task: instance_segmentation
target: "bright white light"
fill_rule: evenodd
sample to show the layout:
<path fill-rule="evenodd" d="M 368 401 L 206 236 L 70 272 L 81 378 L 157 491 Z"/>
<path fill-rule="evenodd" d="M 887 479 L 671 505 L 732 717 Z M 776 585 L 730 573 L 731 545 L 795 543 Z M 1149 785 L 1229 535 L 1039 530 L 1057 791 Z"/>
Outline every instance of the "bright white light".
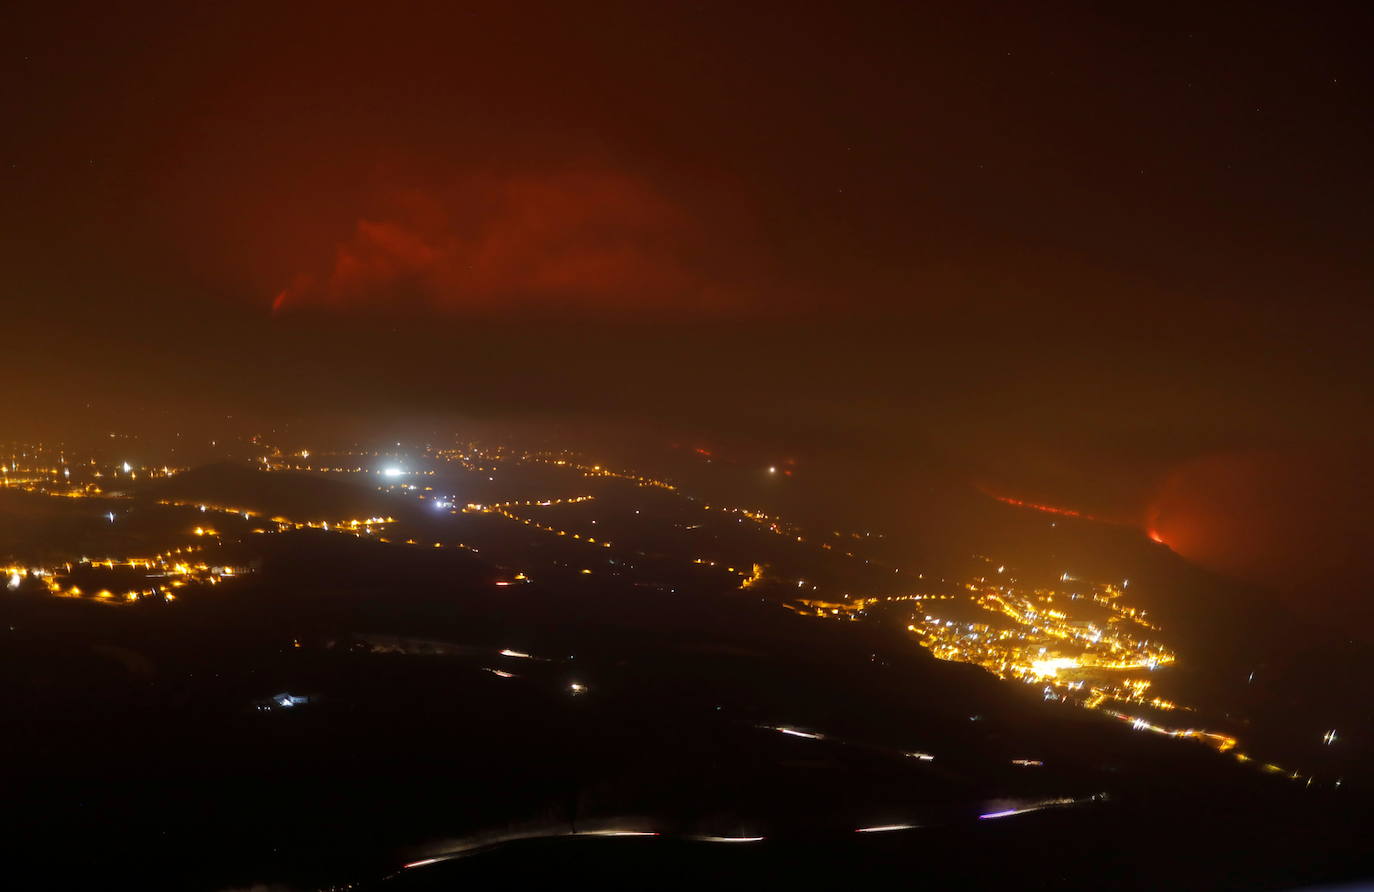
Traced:
<path fill-rule="evenodd" d="M 800 731 L 791 728 L 779 727 L 774 730 L 787 735 L 816 740 L 823 739 L 822 735 L 818 734 Z"/>
<path fill-rule="evenodd" d="M 761 836 L 746 837 L 699 836 L 694 838 L 700 841 L 723 843 L 741 843 L 763 841 L 765 837 Z"/>
<path fill-rule="evenodd" d="M 919 825 L 901 824 L 887 825 L 863 828 L 859 828 L 855 831 L 861 833 L 886 832 L 914 829 L 918 829 Z"/>
<path fill-rule="evenodd" d="M 22 581 L 22 576 L 17 572 L 13 572 L 10 576 L 7 586 L 8 589 L 12 591 L 18 589 Z"/>
<path fill-rule="evenodd" d="M 520 658 L 530 658 L 530 654 L 509 649 L 504 649 L 500 651 L 500 655 L 509 657 Z"/>
<path fill-rule="evenodd" d="M 404 471 L 400 468 L 394 467 L 389 467 L 382 470 L 383 477 L 394 478 L 404 475 Z"/>
<path fill-rule="evenodd" d="M 122 470 L 126 473 L 131 472 L 132 468 L 130 464 L 126 460 L 122 465 Z"/>
<path fill-rule="evenodd" d="M 771 474 L 776 474 L 777 470 L 778 469 L 774 466 L 770 466 L 767 471 Z"/>
<path fill-rule="evenodd" d="M 983 814 L 979 816 L 979 820 L 993 819 L 1022 814 L 1038 811 L 1057 806 L 1074 805 L 1087 800 L 1078 800 L 1068 797 L 1041 801 L 1025 807 Z"/>
<path fill-rule="evenodd" d="M 440 860 L 436 858 L 428 858 L 413 862 L 403 865 L 403 869 L 407 869 L 414 868 L 430 864 L 436 863 Z"/>
<path fill-rule="evenodd" d="M 574 694 L 579 694 L 584 692 L 587 690 L 586 686 L 579 683 L 572 683 L 570 686 L 570 691 Z"/>
<path fill-rule="evenodd" d="M 1059 657 L 1032 661 L 1031 666 L 1033 673 L 1038 677 L 1055 677 L 1060 669 L 1074 668 L 1078 666 L 1077 658 Z"/>

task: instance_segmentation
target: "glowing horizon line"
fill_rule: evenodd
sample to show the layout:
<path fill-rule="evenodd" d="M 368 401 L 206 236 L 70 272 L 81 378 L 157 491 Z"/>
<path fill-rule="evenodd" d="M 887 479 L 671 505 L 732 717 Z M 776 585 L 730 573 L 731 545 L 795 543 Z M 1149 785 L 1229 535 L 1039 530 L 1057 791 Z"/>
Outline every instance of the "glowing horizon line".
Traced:
<path fill-rule="evenodd" d="M 998 501 L 1017 507 L 1023 507 L 1047 513 L 1104 523 L 1116 523 L 1106 519 L 1072 509 L 1034 503 L 985 491 L 983 492 Z"/>

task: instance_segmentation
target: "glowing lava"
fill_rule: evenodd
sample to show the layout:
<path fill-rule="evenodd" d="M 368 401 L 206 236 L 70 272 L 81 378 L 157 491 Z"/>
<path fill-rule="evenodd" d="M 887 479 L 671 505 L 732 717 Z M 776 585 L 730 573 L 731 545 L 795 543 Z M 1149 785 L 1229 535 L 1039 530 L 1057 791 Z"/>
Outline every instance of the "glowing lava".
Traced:
<path fill-rule="evenodd" d="M 986 493 L 1001 502 L 1018 507 L 1022 507 L 1052 514 L 1100 522 L 1108 522 L 1101 518 L 1071 509 L 1034 503 L 991 493 Z"/>

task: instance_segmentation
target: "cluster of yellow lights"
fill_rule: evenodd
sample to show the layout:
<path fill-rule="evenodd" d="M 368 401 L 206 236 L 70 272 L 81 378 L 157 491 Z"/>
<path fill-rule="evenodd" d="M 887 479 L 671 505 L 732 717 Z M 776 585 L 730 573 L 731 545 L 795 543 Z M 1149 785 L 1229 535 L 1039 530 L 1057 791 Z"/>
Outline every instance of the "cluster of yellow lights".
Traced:
<path fill-rule="evenodd" d="M 1199 740 L 1223 752 L 1235 750 L 1237 739 L 1221 732 L 1162 726 L 1141 716 L 1106 707 L 1110 702 L 1149 707 L 1160 711 L 1193 710 L 1149 693 L 1152 680 L 1130 675 L 1175 663 L 1175 653 L 1142 632 L 1160 632 L 1141 609 L 1122 603 L 1123 590 L 1112 585 L 1093 586 L 1087 594 L 1019 588 L 980 577 L 965 584 L 965 600 L 1012 623 L 1011 628 L 913 614 L 908 628 L 935 657 L 977 664 L 1003 678 L 1044 685 L 1046 696 L 1100 711 L 1141 730 L 1176 738 Z M 174 600 L 171 590 L 195 582 L 216 584 L 247 569 L 209 565 L 184 556 L 196 549 L 189 547 L 148 558 L 80 562 L 95 567 L 144 569 L 165 582 L 119 595 L 106 589 L 89 594 L 65 582 L 74 566 L 0 568 L 14 590 L 28 577 L 40 580 L 49 593 L 62 597 L 89 597 L 104 603 L 125 603 L 151 596 Z M 103 494 L 94 480 L 108 475 L 94 460 L 72 464 L 59 452 L 56 462 L 40 458 L 50 452 L 40 445 L 20 446 L 0 468 L 0 487 L 18 488 L 54 496 L 81 497 Z M 465 449 L 435 450 L 432 454 L 475 472 L 494 472 L 500 462 L 535 463 L 574 470 L 586 477 L 608 477 L 678 494 L 678 487 L 670 482 L 581 460 L 573 453 L 524 452 L 469 444 Z M 377 459 L 382 453 L 331 453 L 306 464 L 312 453 L 303 449 L 289 456 L 277 450 L 261 459 L 266 470 L 380 474 L 387 477 L 433 475 L 435 470 L 403 471 L 377 468 L 375 461 L 357 461 L 360 456 Z M 954 595 L 912 593 L 849 598 L 845 600 L 797 599 L 783 605 L 798 613 L 835 619 L 857 619 L 880 602 L 913 601 L 919 605 L 955 599 Z M 490 504 L 467 504 L 460 511 L 494 514 L 544 532 L 606 549 L 612 542 L 540 522 L 511 510 L 580 503 L 596 497 L 584 495 L 564 498 L 512 500 Z M 361 536 L 384 532 L 396 519 L 381 517 L 332 521 L 273 518 L 274 532 L 309 528 Z M 704 505 L 703 510 L 734 514 L 788 540 L 808 542 L 800 528 L 757 509 Z M 765 579 L 765 565 L 755 562 L 749 572 L 712 559 L 698 558 L 691 563 L 720 568 L 741 577 L 740 588 L 749 589 Z M 107 469 L 109 477 L 170 476 L 182 469 L 133 467 L 127 462 Z M 241 507 L 163 500 L 163 504 L 255 518 L 260 513 Z M 1079 600 L 1106 610 L 1106 623 L 1074 618 Z M 875 564 L 829 541 L 818 541 L 818 548 Z M 202 525 L 191 531 L 197 536 L 219 536 L 214 528 Z M 873 534 L 834 532 L 833 538 L 867 539 Z M 431 546 L 479 551 L 465 544 L 435 542 Z M 1275 764 L 1260 765 L 1268 773 L 1289 773 Z M 420 489 L 399 482 L 383 489 Z M 1237 750 L 1234 758 L 1245 763 L 1252 758 Z M 514 580 L 529 581 L 522 572 Z"/>
<path fill-rule="evenodd" d="M 640 486 L 658 488 L 682 496 L 676 484 L 639 473 L 613 470 L 602 464 L 590 463 L 571 451 L 549 452 L 524 452 L 498 447 L 484 447 L 469 442 L 461 448 L 434 450 L 433 454 L 443 460 L 458 464 L 471 471 L 494 472 L 502 462 L 534 463 L 572 470 L 588 477 L 610 477 L 625 480 Z M 862 556 L 826 541 L 813 541 L 796 525 L 757 509 L 706 504 L 701 509 L 736 515 L 741 522 L 747 520 L 780 537 L 799 543 L 811 542 L 823 550 L 839 552 L 864 564 L 891 570 L 894 574 L 903 572 L 901 568 Z M 581 501 L 591 496 L 574 499 L 538 501 L 520 500 L 493 504 L 469 503 L 463 510 L 470 513 L 485 512 L 496 513 L 545 532 L 578 538 L 578 534 L 498 509 L 553 504 L 563 501 Z M 733 561 L 699 558 L 692 562 L 721 568 L 741 577 L 741 588 L 752 587 L 762 580 L 762 572 L 756 574 L 730 566 Z M 831 535 L 861 541 L 882 535 L 869 532 L 843 533 L 837 530 Z M 583 541 L 596 541 L 591 536 L 583 536 Z M 798 587 L 809 585 L 803 580 L 798 580 Z"/>
<path fill-rule="evenodd" d="M 15 566 L 0 568 L 10 590 L 16 590 L 27 577 L 38 580 L 50 595 L 63 598 L 87 598 L 103 603 L 127 603 L 148 599 L 175 600 L 176 596 L 170 589 L 179 589 L 194 583 L 217 585 L 225 579 L 250 573 L 248 568 L 212 564 L 189 557 L 199 549 L 192 547 L 175 549 L 149 557 L 107 558 L 100 560 L 85 559 L 47 567 Z M 147 579 L 156 581 L 117 593 L 106 588 L 88 592 L 70 582 L 71 574 L 79 567 L 144 570 Z"/>
<path fill-rule="evenodd" d="M 678 487 L 670 482 L 627 471 L 617 471 L 599 464 L 587 464 L 580 461 L 566 453 L 556 454 L 528 452 L 520 454 L 519 460 L 532 463 L 541 463 L 576 470 L 586 477 L 608 477 L 628 481 L 643 487 L 659 488 L 668 491 L 677 491 Z"/>
<path fill-rule="evenodd" d="M 1082 705 L 1095 709 L 1109 700 L 1173 710 L 1177 705 L 1161 698 L 1146 697 L 1152 680 L 1139 677 L 1113 677 L 1109 674 L 1149 671 L 1175 662 L 1175 654 L 1155 639 L 1140 637 L 1124 628 L 1129 623 L 1152 629 L 1141 611 L 1118 603 L 1122 591 L 1112 586 L 1098 586 L 1090 599 L 1049 589 L 1021 589 L 981 577 L 966 584 L 970 601 L 978 607 L 1012 621 L 1012 628 L 999 628 L 984 622 L 960 622 L 931 615 L 913 616 L 908 629 L 920 635 L 920 642 L 939 658 L 978 664 L 1002 678 L 1047 684 L 1047 695 L 1072 700 L 1082 697 Z M 1106 623 L 1071 618 L 1080 600 L 1105 607 L 1110 615 Z"/>
<path fill-rule="evenodd" d="M 76 498 L 100 496 L 105 491 L 95 480 L 108 478 L 113 480 L 168 477 L 181 472 L 184 468 L 135 466 L 127 462 L 100 464 L 94 459 L 70 460 L 64 449 L 51 447 L 41 443 L 10 443 L 8 461 L 0 462 L 0 488 L 12 488 L 54 496 Z"/>
<path fill-rule="evenodd" d="M 557 528 L 516 514 L 508 509 L 488 505 L 485 510 L 530 527 L 562 537 L 566 537 L 603 548 L 611 548 L 613 543 L 603 540 L 599 540 L 592 536 Z"/>
<path fill-rule="evenodd" d="M 753 563 L 750 575 L 744 578 L 740 585 L 740 589 L 748 589 L 755 586 L 763 580 L 765 575 L 765 570 L 764 566 L 758 563 Z"/>
<path fill-rule="evenodd" d="M 378 460 L 392 457 L 377 451 L 358 451 L 319 453 L 304 449 L 288 454 L 283 453 L 280 449 L 272 449 L 271 454 L 260 457 L 260 462 L 266 471 L 298 471 L 318 473 L 351 474 L 365 474 L 393 476 L 387 467 L 377 468 Z M 436 472 L 431 469 L 404 471 L 407 477 L 420 475 L 431 476 Z M 305 462 L 313 456 L 316 462 Z"/>
<path fill-rule="evenodd" d="M 729 507 L 713 506 L 708 504 L 702 506 L 704 510 L 716 510 L 726 513 L 738 515 L 741 520 L 748 520 L 775 534 L 800 542 L 806 541 L 798 527 L 787 523 L 778 517 L 767 514 L 761 511 L 738 507 Z"/>
<path fill-rule="evenodd" d="M 363 535 L 368 535 L 384 530 L 387 526 L 396 523 L 395 518 L 387 516 L 347 519 L 333 521 L 319 520 L 294 520 L 278 515 L 268 518 L 276 527 L 277 531 L 285 531 L 293 529 L 316 529 Z M 182 500 L 162 499 L 157 504 L 179 507 L 192 507 L 204 512 L 214 512 L 238 516 L 246 520 L 263 516 L 262 512 L 242 507 Z M 198 536 L 219 535 L 213 528 L 198 526 L 191 531 Z M 267 532 L 263 528 L 253 532 Z"/>
<path fill-rule="evenodd" d="M 1098 710 L 1138 729 L 1174 738 L 1196 740 L 1223 752 L 1233 751 L 1239 742 L 1231 735 L 1205 729 L 1168 727 L 1139 716 L 1103 706 L 1114 701 L 1166 711 L 1192 710 L 1160 697 L 1148 697 L 1151 679 L 1128 676 L 1109 681 L 1110 674 L 1150 670 L 1176 662 L 1175 654 L 1153 639 L 1135 637 L 1125 626 L 1159 630 L 1139 609 L 1121 604 L 1122 589 L 1109 585 L 1096 586 L 1089 597 L 1040 588 L 1024 592 L 980 578 L 965 585 L 971 594 L 965 598 L 983 609 L 1013 620 L 1014 628 L 995 628 L 988 623 L 960 622 L 931 615 L 915 616 L 907 627 L 937 658 L 976 664 L 1003 678 L 1044 685 L 1046 697 Z M 955 599 L 953 595 L 907 595 L 903 596 L 857 598 L 841 602 L 802 598 L 784 605 L 801 614 L 836 619 L 856 619 L 878 603 L 899 600 L 934 601 Z M 1106 625 L 1071 618 L 1078 600 L 1105 608 L 1109 615 Z M 1300 779 L 1304 776 L 1267 762 L 1261 770 Z M 1238 761 L 1249 762 L 1251 757 L 1236 751 Z"/>
<path fill-rule="evenodd" d="M 489 504 L 469 503 L 462 509 L 465 513 L 477 513 L 494 512 L 504 509 L 518 507 L 547 507 L 568 504 L 576 504 L 594 500 L 597 497 L 590 495 L 585 495 L 576 497 L 536 500 L 530 499 L 499 502 Z"/>

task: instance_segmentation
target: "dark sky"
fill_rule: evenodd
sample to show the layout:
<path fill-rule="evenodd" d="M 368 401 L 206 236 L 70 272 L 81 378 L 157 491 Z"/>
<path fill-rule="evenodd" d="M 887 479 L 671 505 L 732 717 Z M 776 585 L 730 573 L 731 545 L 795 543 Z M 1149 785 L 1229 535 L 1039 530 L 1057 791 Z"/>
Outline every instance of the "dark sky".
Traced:
<path fill-rule="evenodd" d="M 78 418 L 86 403 L 131 412 L 215 413 L 450 412 L 486 417 L 606 417 L 851 451 L 877 462 L 927 461 L 1007 493 L 1140 520 L 1209 460 L 1250 468 L 1338 466 L 1337 482 L 1363 466 L 1370 424 L 1371 94 L 1371 12 L 1365 4 L 1004 4 L 448 4 L 7 4 L 0 16 L 0 228 L 8 402 L 17 416 Z"/>

